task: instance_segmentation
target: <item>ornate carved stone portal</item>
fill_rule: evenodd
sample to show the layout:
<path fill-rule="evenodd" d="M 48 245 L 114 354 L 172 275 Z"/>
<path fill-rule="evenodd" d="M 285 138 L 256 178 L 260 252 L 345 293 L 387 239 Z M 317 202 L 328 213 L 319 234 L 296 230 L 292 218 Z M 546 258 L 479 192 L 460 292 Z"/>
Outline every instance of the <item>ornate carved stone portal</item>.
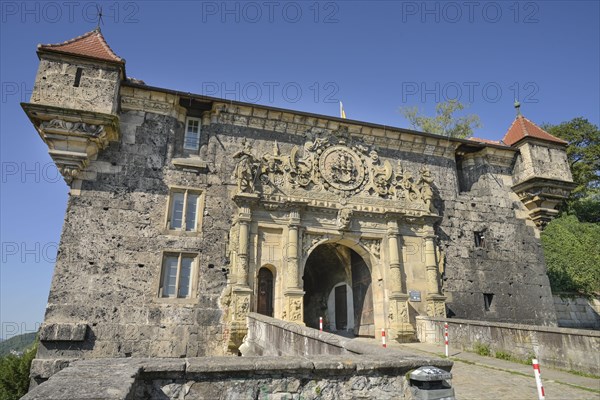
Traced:
<path fill-rule="evenodd" d="M 276 141 L 270 151 L 258 155 L 247 141 L 233 157 L 238 161 L 232 175 L 236 183 L 233 199 L 239 207 L 230 238 L 231 261 L 234 268 L 234 276 L 232 326 L 242 326 L 247 312 L 255 308 L 256 288 L 253 278 L 260 267 L 269 264 L 275 271 L 274 317 L 301 323 L 315 323 L 304 320 L 306 301 L 302 278 L 309 255 L 320 245 L 326 243 L 349 248 L 362 258 L 370 273 L 368 290 L 358 284 L 353 286 L 361 293 L 353 293 L 354 301 L 371 305 L 373 309 L 364 315 L 374 315 L 374 325 L 362 330 L 372 335 L 384 328 L 398 340 L 411 340 L 414 335 L 414 316 L 420 313 L 439 316 L 444 312 L 444 297 L 440 293 L 433 227 L 439 219 L 434 203 L 435 183 L 428 168 L 421 168 L 417 178 L 398 160 L 381 160 L 377 149 L 352 136 L 343 126 L 332 135 L 322 136 L 308 133 L 303 146 L 294 146 L 284 155 Z M 265 255 L 262 230 L 273 229 L 284 249 L 280 258 Z M 402 240 L 404 236 L 420 237 L 416 256 L 403 254 Z M 427 293 L 423 303 L 410 303 L 407 289 L 416 287 Z M 350 291 L 353 287 L 351 273 L 347 284 Z M 360 296 L 373 296 L 367 303 Z M 414 270 L 411 275 L 407 275 L 407 266 Z M 331 281 L 331 287 L 341 283 Z"/>

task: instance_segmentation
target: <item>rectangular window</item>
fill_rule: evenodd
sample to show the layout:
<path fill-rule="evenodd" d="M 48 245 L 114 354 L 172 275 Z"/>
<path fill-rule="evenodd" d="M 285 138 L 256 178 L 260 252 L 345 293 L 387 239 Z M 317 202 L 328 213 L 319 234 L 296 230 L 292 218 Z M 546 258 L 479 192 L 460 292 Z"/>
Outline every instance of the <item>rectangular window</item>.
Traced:
<path fill-rule="evenodd" d="M 82 75 L 83 69 L 81 68 L 77 68 L 74 82 L 73 86 L 75 87 L 79 87 Z"/>
<path fill-rule="evenodd" d="M 475 247 L 478 248 L 485 248 L 485 236 L 483 231 L 479 232 L 474 232 Z"/>
<path fill-rule="evenodd" d="M 201 123 L 200 119 L 188 117 L 186 121 L 186 127 L 184 139 L 184 150 L 191 150 L 196 151 L 199 149 L 200 139 L 200 129 Z"/>
<path fill-rule="evenodd" d="M 489 293 L 485 293 L 483 294 L 484 298 L 484 307 L 485 311 L 490 311 L 494 295 L 495 294 Z"/>
<path fill-rule="evenodd" d="M 165 298 L 190 298 L 192 291 L 192 275 L 194 268 L 196 256 L 192 254 L 176 253 L 165 253 L 163 258 L 161 284 L 159 296 Z"/>
<path fill-rule="evenodd" d="M 198 216 L 200 204 L 200 199 L 201 193 L 196 191 L 185 189 L 175 189 L 171 191 L 168 221 L 168 228 L 171 230 L 196 231 L 198 230 Z"/>

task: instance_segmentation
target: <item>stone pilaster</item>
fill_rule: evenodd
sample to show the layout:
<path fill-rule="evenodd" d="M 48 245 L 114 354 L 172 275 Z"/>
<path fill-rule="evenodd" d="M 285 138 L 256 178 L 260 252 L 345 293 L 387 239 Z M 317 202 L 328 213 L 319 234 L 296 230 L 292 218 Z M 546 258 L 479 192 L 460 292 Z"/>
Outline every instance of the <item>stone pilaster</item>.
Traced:
<path fill-rule="evenodd" d="M 248 276 L 249 260 L 248 249 L 250 224 L 252 215 L 250 207 L 241 204 L 238 209 L 238 228 L 237 271 L 237 276 L 236 283 L 232 290 L 231 309 L 230 335 L 228 347 L 231 351 L 236 352 L 238 347 L 242 344 L 243 338 L 246 333 L 246 318 L 250 309 L 252 290 L 249 286 Z"/>
<path fill-rule="evenodd" d="M 249 226 L 251 219 L 251 211 L 249 207 L 243 206 L 239 208 L 238 222 L 239 226 L 238 245 L 238 250 L 237 259 L 238 263 L 237 267 L 238 273 L 237 286 L 242 287 L 249 287 L 248 280 L 248 252 L 249 230 Z"/>
<path fill-rule="evenodd" d="M 388 248 L 390 272 L 390 277 L 389 288 L 391 291 L 389 309 L 389 318 L 390 328 L 392 329 L 391 336 L 400 342 L 413 341 L 415 332 L 414 328 L 410 323 L 408 311 L 408 297 L 402 278 L 402 265 L 400 259 L 400 237 L 397 221 L 389 221 L 387 234 L 388 238 Z"/>
<path fill-rule="evenodd" d="M 284 292 L 285 301 L 282 319 L 299 323 L 303 323 L 303 300 L 304 292 L 299 286 L 299 259 L 298 254 L 300 246 L 299 237 L 300 213 L 295 210 L 290 212 L 289 217 L 288 234 L 288 238 L 286 246 L 287 266 L 287 271 L 286 289 Z"/>
<path fill-rule="evenodd" d="M 288 228 L 288 237 L 286 249 L 287 249 L 287 289 L 294 289 L 299 288 L 298 268 L 299 268 L 298 262 L 299 236 L 300 215 L 298 211 L 291 211 Z"/>
<path fill-rule="evenodd" d="M 425 255 L 425 262 L 427 285 L 427 295 L 426 299 L 427 303 L 427 315 L 434 317 L 445 317 L 445 297 L 440 292 L 439 279 L 438 264 L 436 259 L 435 242 L 436 237 L 432 234 L 424 237 L 425 247 L 424 251 Z"/>

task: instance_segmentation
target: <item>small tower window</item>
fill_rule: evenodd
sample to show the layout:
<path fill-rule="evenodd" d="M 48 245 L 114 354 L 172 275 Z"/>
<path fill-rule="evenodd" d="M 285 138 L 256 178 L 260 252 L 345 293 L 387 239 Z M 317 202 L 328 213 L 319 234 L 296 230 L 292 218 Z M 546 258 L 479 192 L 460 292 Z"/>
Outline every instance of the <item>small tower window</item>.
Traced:
<path fill-rule="evenodd" d="M 475 247 L 478 248 L 485 248 L 485 235 L 483 231 L 478 231 L 480 232 L 474 232 Z"/>
<path fill-rule="evenodd" d="M 490 311 L 494 295 L 493 293 L 485 293 L 483 294 L 484 298 L 484 307 L 485 311 Z"/>
<path fill-rule="evenodd" d="M 83 70 L 82 68 L 77 68 L 73 85 L 75 87 L 79 87 Z"/>

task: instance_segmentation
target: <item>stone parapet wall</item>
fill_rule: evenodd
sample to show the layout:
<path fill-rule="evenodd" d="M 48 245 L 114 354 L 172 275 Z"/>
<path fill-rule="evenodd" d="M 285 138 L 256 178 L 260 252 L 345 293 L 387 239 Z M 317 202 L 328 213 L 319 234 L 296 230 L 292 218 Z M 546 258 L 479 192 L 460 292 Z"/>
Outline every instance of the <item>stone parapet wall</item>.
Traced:
<path fill-rule="evenodd" d="M 34 388 L 22 399 L 27 400 L 90 398 L 105 399 L 177 399 L 181 400 L 210 399 L 274 399 L 355 398 L 384 400 L 389 399 L 414 399 L 413 394 L 406 378 L 408 372 L 425 365 L 435 365 L 449 370 L 451 362 L 446 360 L 406 359 L 398 356 L 397 352 L 389 349 L 387 357 L 371 355 L 313 356 L 308 358 L 298 357 L 225 357 L 170 359 L 159 358 L 151 359 L 100 359 L 79 361 L 57 373 L 46 382 Z"/>
<path fill-rule="evenodd" d="M 453 362 L 444 359 L 420 357 L 322 332 L 297 324 L 250 313 L 248 320 L 248 338 L 244 351 L 272 355 L 285 355 L 272 357 L 268 356 L 173 358 L 110 358 L 75 361 L 52 375 L 49 380 L 33 388 L 23 399 L 28 400 L 49 399 L 62 400 L 77 398 L 128 399 L 266 399 L 360 398 L 365 399 L 413 399 L 416 392 L 406 377 L 409 372 L 423 366 L 434 366 L 450 372 Z"/>
<path fill-rule="evenodd" d="M 553 295 L 554 303 L 557 316 L 558 326 L 568 328 L 589 329 L 600 330 L 600 297 L 588 298 L 578 296 L 566 295 Z"/>
<path fill-rule="evenodd" d="M 278 356 L 311 356 L 330 355 L 334 356 L 341 355 L 368 355 L 381 359 L 388 359 L 390 356 L 407 360 L 418 360 L 429 365 L 435 365 L 441 368 L 449 369 L 453 363 L 438 359 L 426 359 L 396 350 L 385 349 L 379 346 L 350 339 L 341 336 L 307 327 L 297 323 L 284 321 L 251 312 L 247 318 L 248 328 L 248 334 L 240 350 L 245 355 Z"/>
<path fill-rule="evenodd" d="M 512 324 L 456 319 L 417 317 L 417 336 L 420 342 L 444 344 L 444 322 L 449 324 L 449 347 L 475 351 L 476 347 L 489 349 L 491 357 L 500 351 L 517 359 L 526 360 L 530 358 L 536 358 L 544 365 L 598 375 L 600 371 L 600 332 L 595 331 L 530 325 Z"/>

